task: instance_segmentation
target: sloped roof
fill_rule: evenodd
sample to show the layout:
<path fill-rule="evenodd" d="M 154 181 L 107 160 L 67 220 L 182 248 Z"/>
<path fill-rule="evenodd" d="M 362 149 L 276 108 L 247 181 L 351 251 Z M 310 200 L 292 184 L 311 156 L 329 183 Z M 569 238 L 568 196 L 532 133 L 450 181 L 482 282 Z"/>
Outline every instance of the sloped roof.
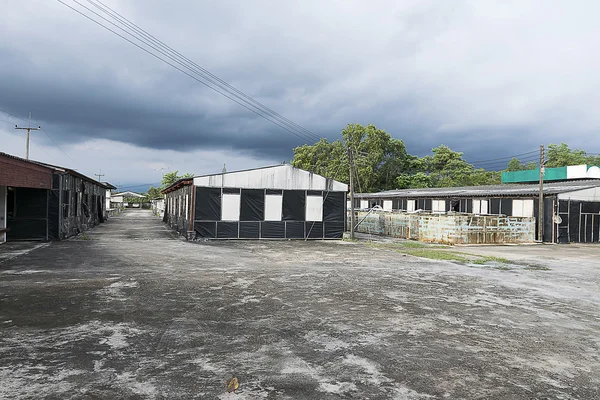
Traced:
<path fill-rule="evenodd" d="M 346 184 L 318 174 L 295 167 L 289 164 L 281 164 L 258 168 L 236 171 L 230 171 L 223 173 L 195 176 L 193 182 L 195 186 L 208 187 L 224 187 L 254 189 L 312 190 L 347 191 L 348 188 Z"/>
<path fill-rule="evenodd" d="M 355 198 L 393 198 L 397 197 L 408 198 L 419 198 L 426 197 L 430 198 L 443 197 L 483 197 L 496 196 L 500 197 L 505 196 L 537 196 L 539 192 L 539 184 L 501 184 L 499 185 L 492 185 L 459 187 L 439 188 L 407 189 L 385 191 L 374 193 L 356 193 Z M 580 181 L 550 182 L 544 183 L 543 190 L 545 195 L 551 195 L 564 193 L 596 187 L 600 187 L 600 180 L 582 180 Z"/>
<path fill-rule="evenodd" d="M 94 179 L 88 177 L 72 169 L 67 168 L 29 159 L 30 160 L 26 159 L 12 155 L 6 153 L 0 152 L 0 156 L 3 156 L 9 158 L 36 165 L 53 170 L 55 172 L 66 172 L 74 176 L 76 176 L 84 180 L 95 184 L 104 188 L 108 188 L 105 184 Z"/>
<path fill-rule="evenodd" d="M 102 181 L 104 182 L 100 182 L 108 189 L 112 189 L 111 190 L 117 189 L 117 187 L 109 183 L 110 182 Z"/>
<path fill-rule="evenodd" d="M 123 191 L 125 192 L 114 193 L 113 192 L 112 197 L 120 196 L 129 197 L 136 197 L 141 198 L 146 196 L 143 195 L 135 192 L 129 191 Z"/>

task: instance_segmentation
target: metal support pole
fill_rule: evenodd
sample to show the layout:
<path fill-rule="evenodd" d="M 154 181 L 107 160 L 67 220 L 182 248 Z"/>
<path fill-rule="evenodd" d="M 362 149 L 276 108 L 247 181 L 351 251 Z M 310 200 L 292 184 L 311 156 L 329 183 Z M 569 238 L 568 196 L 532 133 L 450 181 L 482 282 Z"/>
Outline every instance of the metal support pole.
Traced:
<path fill-rule="evenodd" d="M 544 202 L 543 191 L 544 169 L 545 169 L 544 164 L 544 157 L 545 159 L 544 150 L 544 145 L 540 145 L 540 154 L 539 169 L 540 173 L 539 178 L 539 193 L 538 216 L 538 240 L 543 243 L 543 234 L 544 212 Z"/>
<path fill-rule="evenodd" d="M 353 157 L 352 150 L 348 146 L 348 158 L 349 166 L 350 182 L 349 186 L 350 192 L 350 204 L 351 202 L 350 209 L 351 214 L 350 231 L 350 238 L 353 240 L 355 237 L 355 221 L 354 198 L 354 172 Z"/>

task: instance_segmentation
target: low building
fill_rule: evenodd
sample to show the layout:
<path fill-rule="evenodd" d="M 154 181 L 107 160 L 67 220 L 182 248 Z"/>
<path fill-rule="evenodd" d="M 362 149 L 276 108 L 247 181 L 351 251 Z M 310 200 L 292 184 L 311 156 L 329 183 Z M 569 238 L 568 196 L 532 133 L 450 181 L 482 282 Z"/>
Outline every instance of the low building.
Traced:
<path fill-rule="evenodd" d="M 348 185 L 284 164 L 269 167 L 186 178 L 179 180 L 162 191 L 165 196 L 165 212 L 163 220 L 179 232 L 191 238 L 222 239 L 337 239 L 343 236 L 346 212 L 345 201 Z"/>
<path fill-rule="evenodd" d="M 355 207 L 359 209 L 369 209 L 378 205 L 384 211 L 394 212 L 461 213 L 483 215 L 502 215 L 510 217 L 538 218 L 539 192 L 539 184 L 508 184 L 466 187 L 434 188 L 393 190 L 376 193 L 355 194 Z M 580 242 L 600 242 L 600 180 L 586 179 L 549 182 L 543 184 L 544 211 L 543 222 L 543 241 L 557 243 Z"/>
<path fill-rule="evenodd" d="M 152 210 L 155 215 L 159 217 L 163 217 L 164 216 L 165 204 L 165 199 L 161 197 L 160 198 L 150 199 Z"/>
<path fill-rule="evenodd" d="M 125 191 L 123 192 L 113 193 L 111 197 L 111 208 L 117 209 L 128 208 L 148 208 L 151 206 L 147 200 L 145 195 L 138 193 L 130 191 Z"/>
<path fill-rule="evenodd" d="M 106 189 L 105 185 L 76 171 L 66 168 L 21 158 L 0 152 L 0 242 L 16 240 L 50 240 L 63 239 L 80 233 L 104 221 Z"/>
<path fill-rule="evenodd" d="M 105 194 L 105 218 L 109 216 L 113 210 L 111 207 L 112 190 L 118 189 L 116 187 L 108 182 L 102 182 L 103 185 L 107 188 Z"/>

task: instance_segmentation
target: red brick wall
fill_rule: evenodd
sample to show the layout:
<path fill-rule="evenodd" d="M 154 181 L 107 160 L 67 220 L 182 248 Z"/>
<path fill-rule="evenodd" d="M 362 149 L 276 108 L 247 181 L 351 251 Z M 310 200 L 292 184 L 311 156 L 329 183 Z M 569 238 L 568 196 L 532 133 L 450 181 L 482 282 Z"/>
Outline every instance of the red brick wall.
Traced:
<path fill-rule="evenodd" d="M 21 187 L 36 188 L 51 189 L 52 181 L 52 170 L 26 161 L 12 158 L 0 154 L 0 185 L 5 186 Z"/>

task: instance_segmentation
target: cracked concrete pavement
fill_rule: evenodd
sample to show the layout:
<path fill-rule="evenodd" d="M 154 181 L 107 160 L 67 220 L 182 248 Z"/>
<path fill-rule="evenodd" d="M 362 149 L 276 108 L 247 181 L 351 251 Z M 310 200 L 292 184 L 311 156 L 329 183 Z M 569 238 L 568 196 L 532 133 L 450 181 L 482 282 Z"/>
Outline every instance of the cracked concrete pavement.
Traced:
<path fill-rule="evenodd" d="M 86 233 L 84 239 L 53 242 L 0 260 L 0 399 L 98 399 L 117 398 L 140 399 L 202 398 L 211 399 L 427 399 L 450 398 L 487 399 L 600 399 L 600 276 L 595 247 L 560 249 L 568 256 L 519 248 L 456 249 L 529 259 L 548 266 L 549 270 L 474 268 L 459 264 L 404 256 L 392 250 L 338 241 L 249 241 L 190 243 L 181 240 L 147 211 L 129 211 Z M 241 387 L 231 394 L 225 391 L 227 379 L 238 377 Z M 0 253 L 12 251 L 9 243 L 0 247 Z"/>

